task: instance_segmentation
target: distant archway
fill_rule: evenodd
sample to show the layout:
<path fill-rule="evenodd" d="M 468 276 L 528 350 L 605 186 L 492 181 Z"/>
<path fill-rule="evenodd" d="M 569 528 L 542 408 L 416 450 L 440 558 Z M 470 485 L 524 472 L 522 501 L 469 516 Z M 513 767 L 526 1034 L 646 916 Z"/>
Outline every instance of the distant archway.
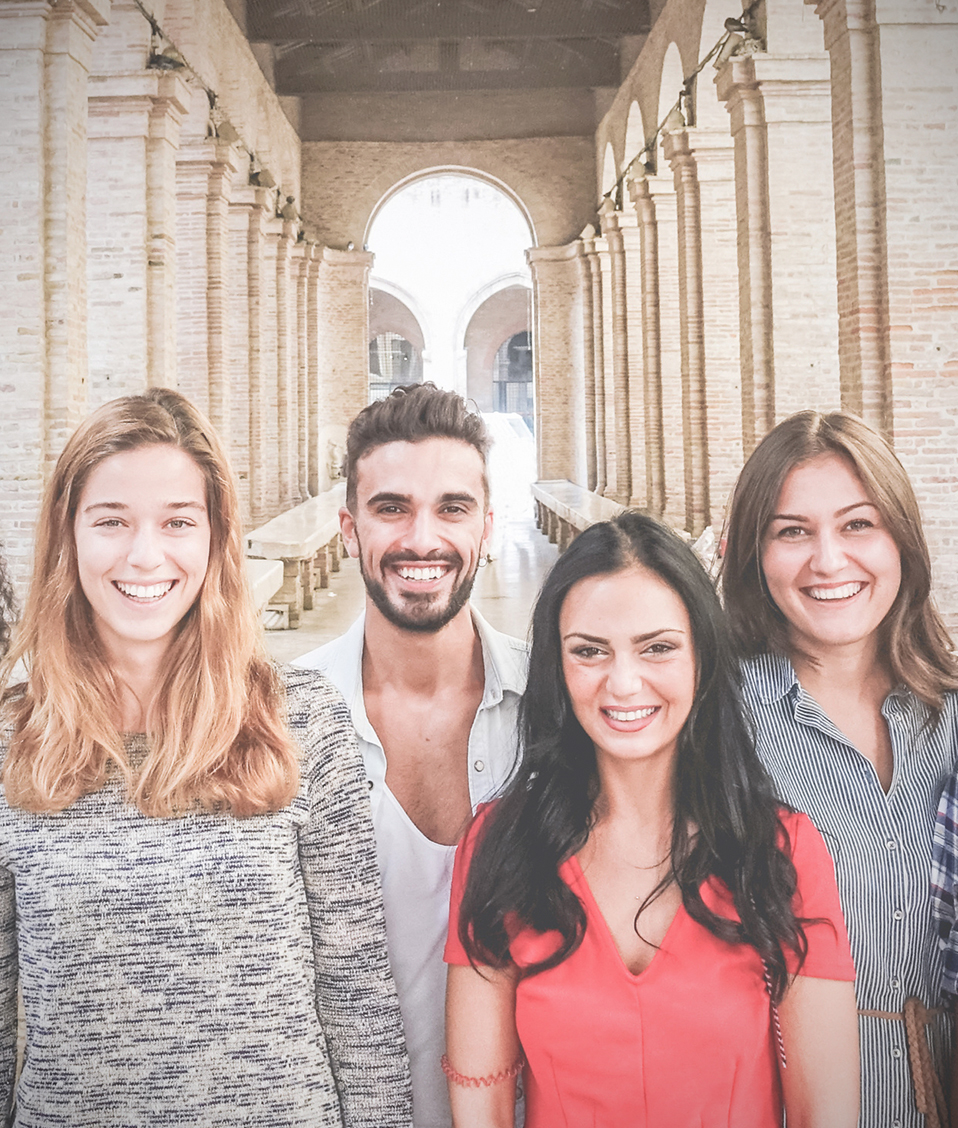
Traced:
<path fill-rule="evenodd" d="M 467 360 L 467 390 L 469 398 L 484 412 L 518 410 L 514 407 L 503 406 L 503 398 L 496 387 L 500 365 L 496 366 L 499 350 L 516 334 L 525 333 L 527 338 L 531 329 L 531 293 L 527 286 L 511 285 L 498 290 L 486 298 L 474 311 L 464 332 L 464 344 Z M 531 350 L 529 354 L 530 382 L 531 378 Z"/>

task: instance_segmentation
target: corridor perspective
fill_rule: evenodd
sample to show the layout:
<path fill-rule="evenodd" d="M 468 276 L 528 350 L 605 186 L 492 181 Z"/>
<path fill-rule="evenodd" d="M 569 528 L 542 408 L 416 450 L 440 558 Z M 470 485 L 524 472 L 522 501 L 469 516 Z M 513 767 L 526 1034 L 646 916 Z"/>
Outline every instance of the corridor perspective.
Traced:
<path fill-rule="evenodd" d="M 360 593 L 354 565 L 298 524 L 299 548 L 267 550 L 257 530 L 307 504 L 316 529 L 336 513 L 347 424 L 364 405 L 400 384 L 428 380 L 460 392 L 525 443 L 529 480 L 572 483 L 584 494 L 649 511 L 693 537 L 720 525 L 742 460 L 775 422 L 802 408 L 855 411 L 889 437 L 917 487 L 933 556 L 936 600 L 951 626 L 958 625 L 958 220 L 958 2 L 946 0 L 752 0 L 743 13 L 738 0 L 212 0 L 0 0 L 0 262 L 4 266 L 0 329 L 0 541 L 21 594 L 29 573 L 41 488 L 68 434 L 100 403 L 151 386 L 179 387 L 227 439 L 271 625 L 276 654 L 292 658 L 341 630 Z M 529 494 L 502 515 L 496 558 L 476 588 L 497 626 L 524 636 L 529 603 L 555 550 L 535 528 Z"/>

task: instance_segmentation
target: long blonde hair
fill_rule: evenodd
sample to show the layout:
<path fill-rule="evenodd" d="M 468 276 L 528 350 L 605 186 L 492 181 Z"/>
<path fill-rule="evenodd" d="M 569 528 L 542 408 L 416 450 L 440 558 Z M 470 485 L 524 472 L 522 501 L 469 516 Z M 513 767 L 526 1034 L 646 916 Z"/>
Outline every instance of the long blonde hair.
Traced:
<path fill-rule="evenodd" d="M 753 655 L 767 651 L 788 653 L 787 622 L 769 595 L 762 568 L 763 541 L 789 471 L 822 454 L 836 453 L 850 462 L 900 551 L 902 576 L 899 592 L 880 629 L 885 657 L 892 675 L 937 713 L 942 708 L 945 693 L 958 688 L 958 666 L 947 631 L 931 600 L 931 565 L 917 500 L 907 473 L 886 441 L 862 420 L 844 412 L 822 414 L 808 409 L 786 418 L 763 438 L 744 466 L 734 490 L 726 531 L 727 545 L 721 568 L 722 590 L 733 634 L 742 654 Z"/>
<path fill-rule="evenodd" d="M 245 816 L 277 810 L 291 801 L 299 782 L 298 753 L 286 727 L 284 698 L 278 676 L 262 651 L 258 624 L 245 571 L 236 488 L 225 451 L 206 418 L 178 392 L 153 388 L 143 395 L 117 398 L 94 412 L 66 443 L 46 491 L 38 523 L 34 575 L 17 637 L 4 665 L 7 676 L 18 659 L 23 659 L 30 675 L 24 688 L 8 694 L 5 710 L 14 728 L 1 779 L 9 804 L 37 812 L 58 811 L 103 786 L 112 769 L 125 777 L 131 802 L 149 816 L 179 815 L 198 808 Z M 211 534 L 208 568 L 196 602 L 183 618 L 164 662 L 160 682 L 147 710 L 146 731 L 151 751 L 140 768 L 129 763 L 118 727 L 120 686 L 98 637 L 90 605 L 80 587 L 74 529 L 77 506 L 90 472 L 110 455 L 153 445 L 170 445 L 188 453 L 204 476 Z"/>

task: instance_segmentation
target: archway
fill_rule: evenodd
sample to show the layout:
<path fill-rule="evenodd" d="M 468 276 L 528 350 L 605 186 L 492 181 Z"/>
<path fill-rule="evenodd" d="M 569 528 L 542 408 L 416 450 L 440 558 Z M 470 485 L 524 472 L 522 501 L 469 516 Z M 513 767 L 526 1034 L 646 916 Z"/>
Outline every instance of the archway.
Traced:
<path fill-rule="evenodd" d="M 532 287 L 524 252 L 535 240 L 527 212 L 503 186 L 489 178 L 475 175 L 471 169 L 430 169 L 397 185 L 376 208 L 368 227 L 367 246 L 376 256 L 370 282 L 371 288 L 408 295 L 428 347 L 423 350 L 423 378 L 468 395 L 467 357 L 462 336 L 463 313 L 479 291 L 507 276 Z"/>

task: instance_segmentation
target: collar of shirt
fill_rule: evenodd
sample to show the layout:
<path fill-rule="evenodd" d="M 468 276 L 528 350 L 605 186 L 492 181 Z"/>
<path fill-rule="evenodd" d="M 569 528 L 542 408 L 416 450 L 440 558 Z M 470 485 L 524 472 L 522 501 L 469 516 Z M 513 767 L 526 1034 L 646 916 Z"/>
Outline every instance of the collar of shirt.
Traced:
<path fill-rule="evenodd" d="M 517 739 L 515 728 L 515 707 L 525 687 L 528 658 L 527 644 L 493 629 L 472 606 L 471 613 L 481 642 L 484 671 L 484 693 L 470 734 L 469 749 L 470 790 L 475 802 L 484 800 L 508 778 L 514 768 Z M 362 669 L 365 617 L 364 612 L 341 638 L 321 649 L 327 654 L 321 666 L 340 691 L 350 709 L 361 747 L 368 777 L 374 790 L 385 782 L 386 758 L 381 742 L 366 714 L 363 694 Z M 501 717 L 489 724 L 482 723 L 487 719 L 497 718 L 500 713 Z M 309 655 L 303 661 L 312 666 Z"/>

